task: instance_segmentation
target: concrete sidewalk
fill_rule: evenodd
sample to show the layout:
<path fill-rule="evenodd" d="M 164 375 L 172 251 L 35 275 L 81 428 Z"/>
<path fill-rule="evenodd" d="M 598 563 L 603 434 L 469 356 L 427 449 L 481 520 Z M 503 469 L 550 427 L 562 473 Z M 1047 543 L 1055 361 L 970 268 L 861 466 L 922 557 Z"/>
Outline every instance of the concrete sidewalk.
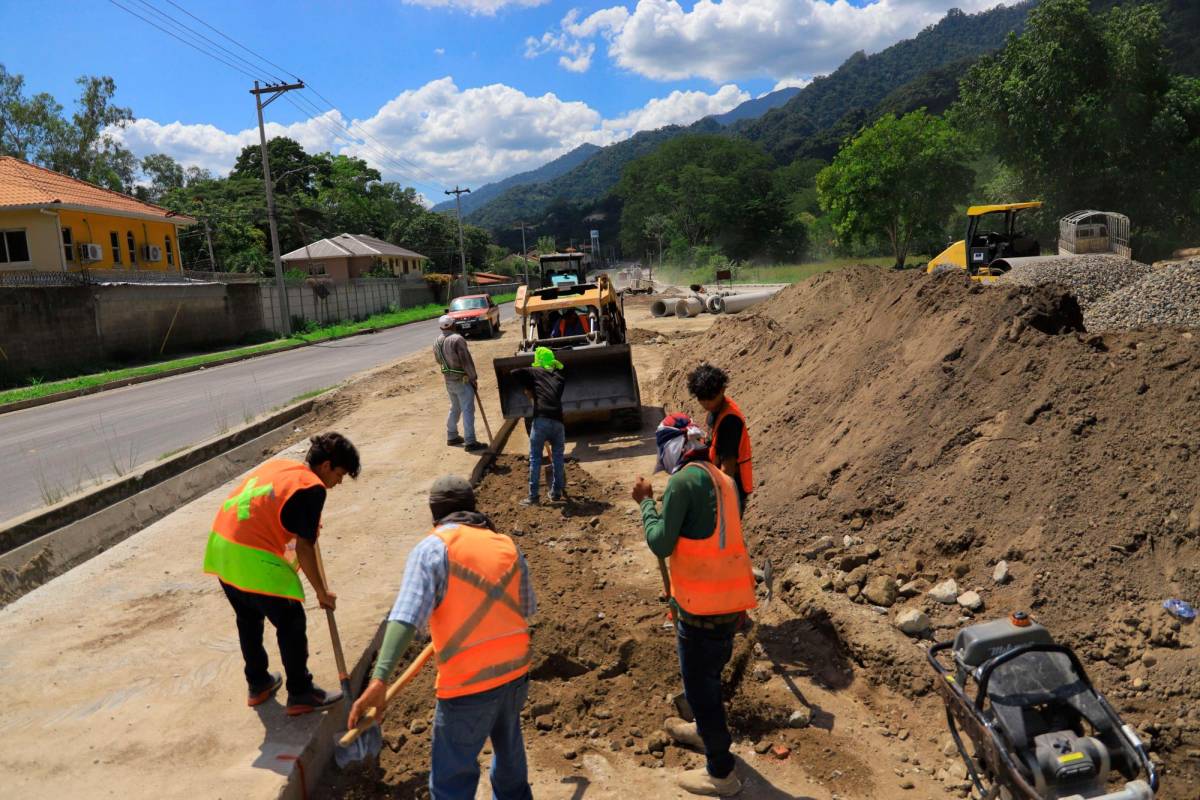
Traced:
<path fill-rule="evenodd" d="M 266 798 L 315 786 L 314 764 L 298 767 L 296 762 L 321 720 L 318 714 L 292 719 L 283 713 L 284 694 L 257 709 L 248 709 L 233 614 L 215 579 L 201 573 L 203 551 L 214 511 L 237 481 L 214 490 L 92 560 L 0 610 L 0 668 L 7 697 L 0 711 L 0 781 L 3 797 Z M 334 427 L 357 443 L 364 463 L 362 476 L 329 493 L 321 542 L 331 588 L 338 594 L 338 623 L 351 665 L 365 652 L 398 591 L 406 553 L 430 528 L 426 493 L 433 478 L 448 471 L 468 475 L 476 458 L 445 445 L 443 425 L 447 398 L 440 378 L 421 355 L 375 373 L 345 390 L 339 407 L 354 409 L 334 424 L 317 423 L 305 435 Z M 338 681 L 324 616 L 308 591 L 309 666 L 320 686 L 336 690 Z M 512 348 L 511 340 L 473 346 L 479 364 Z M 496 420 L 500 417 L 490 370 L 481 370 L 483 396 Z M 273 670 L 281 668 L 270 625 L 265 639 Z M 284 453 L 302 459 L 304 441 Z M 345 705 L 326 712 L 342 716 Z"/>

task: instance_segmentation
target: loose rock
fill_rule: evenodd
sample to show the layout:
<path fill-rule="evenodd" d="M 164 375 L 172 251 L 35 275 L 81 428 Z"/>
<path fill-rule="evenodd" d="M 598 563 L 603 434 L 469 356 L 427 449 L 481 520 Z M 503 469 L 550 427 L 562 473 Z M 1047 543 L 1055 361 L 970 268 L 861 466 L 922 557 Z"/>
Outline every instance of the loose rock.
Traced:
<path fill-rule="evenodd" d="M 992 577 L 995 584 L 1005 584 L 1011 580 L 1011 577 L 1007 561 L 1001 560 L 995 566 Z"/>
<path fill-rule="evenodd" d="M 954 579 L 948 579 L 939 583 L 929 590 L 928 595 L 934 601 L 947 605 L 953 605 L 959 594 L 959 589 L 957 583 Z"/>
<path fill-rule="evenodd" d="M 918 609 L 906 609 L 897 614 L 894 625 L 902 632 L 911 636 L 920 636 L 930 632 L 931 626 L 928 617 Z"/>
<path fill-rule="evenodd" d="M 873 604 L 887 608 L 892 606 L 896 602 L 898 590 L 894 579 L 884 576 L 876 576 L 868 581 L 863 590 L 865 597 Z"/>
<path fill-rule="evenodd" d="M 974 591 L 967 591 L 957 597 L 957 603 L 962 607 L 974 612 L 981 610 L 984 604 L 982 599 L 978 593 Z"/>

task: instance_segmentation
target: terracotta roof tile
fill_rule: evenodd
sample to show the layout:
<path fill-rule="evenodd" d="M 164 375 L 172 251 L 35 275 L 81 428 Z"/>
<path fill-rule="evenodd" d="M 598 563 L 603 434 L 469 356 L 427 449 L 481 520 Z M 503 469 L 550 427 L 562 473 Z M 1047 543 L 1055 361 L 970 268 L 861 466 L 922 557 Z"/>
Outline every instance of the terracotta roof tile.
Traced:
<path fill-rule="evenodd" d="M 0 156 L 0 208 L 19 206 L 78 206 L 121 214 L 170 218 L 172 222 L 185 225 L 197 222 L 193 218 L 177 214 L 170 215 L 169 210 L 23 161 L 10 156 Z"/>

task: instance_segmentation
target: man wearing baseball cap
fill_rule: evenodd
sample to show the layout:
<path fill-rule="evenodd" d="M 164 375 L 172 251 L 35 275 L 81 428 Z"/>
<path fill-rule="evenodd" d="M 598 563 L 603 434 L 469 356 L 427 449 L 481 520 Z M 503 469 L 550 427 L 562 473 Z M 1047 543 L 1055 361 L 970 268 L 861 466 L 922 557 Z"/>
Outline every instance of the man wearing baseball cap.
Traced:
<path fill-rule="evenodd" d="M 448 447 L 465 444 L 465 449 L 472 452 L 485 449 L 485 445 L 477 441 L 474 426 L 474 405 L 478 387 L 476 369 L 464 337 L 454 331 L 455 320 L 447 314 L 439 318 L 440 334 L 434 344 L 434 355 L 443 375 L 450 403 L 446 426 Z M 461 415 L 465 438 L 458 436 L 458 422 Z"/>

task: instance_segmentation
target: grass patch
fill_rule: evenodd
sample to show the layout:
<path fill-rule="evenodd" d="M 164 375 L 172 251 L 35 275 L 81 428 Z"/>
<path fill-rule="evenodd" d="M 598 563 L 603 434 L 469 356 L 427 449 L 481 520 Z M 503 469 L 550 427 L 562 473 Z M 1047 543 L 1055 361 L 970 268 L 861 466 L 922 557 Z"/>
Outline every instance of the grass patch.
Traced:
<path fill-rule="evenodd" d="M 784 283 L 802 282 L 818 274 L 860 264 L 882 267 L 892 267 L 895 258 L 888 256 L 871 258 L 840 258 L 808 263 L 784 265 L 752 266 L 743 267 L 738 270 L 734 280 L 736 284 Z M 711 284 L 714 279 L 714 269 L 707 267 L 686 268 L 666 265 L 660 269 L 655 269 L 655 277 L 679 285 L 689 285 L 695 283 Z M 928 261 L 928 257 L 917 255 L 908 259 L 909 266 L 922 265 Z"/>
<path fill-rule="evenodd" d="M 368 330 L 377 330 L 435 318 L 444 313 L 444 304 L 429 304 L 420 306 L 376 314 L 357 322 L 341 322 L 300 332 L 289 338 L 274 339 L 265 343 L 116 369 L 50 382 L 38 378 L 30 379 L 28 386 L 0 391 L 0 405 L 34 399 L 57 393 L 77 390 L 182 368 L 200 366 L 228 358 L 264 354 L 299 343 L 313 343 L 333 339 Z M 495 303 L 511 302 L 516 293 L 495 296 Z M 306 394 L 293 400 L 306 399 Z"/>
<path fill-rule="evenodd" d="M 336 385 L 332 385 L 312 390 L 298 395 L 290 399 L 285 405 L 289 405 L 303 401 L 317 396 L 335 388 Z M 282 408 L 283 406 L 278 407 Z"/>

